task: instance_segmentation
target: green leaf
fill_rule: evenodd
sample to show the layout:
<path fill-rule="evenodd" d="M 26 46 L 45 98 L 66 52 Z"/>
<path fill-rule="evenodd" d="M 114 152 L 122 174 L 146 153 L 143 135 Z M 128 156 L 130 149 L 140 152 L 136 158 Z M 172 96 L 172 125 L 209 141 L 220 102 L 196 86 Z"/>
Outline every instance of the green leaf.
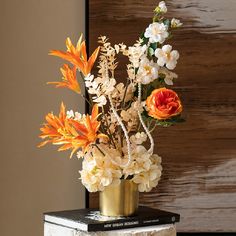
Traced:
<path fill-rule="evenodd" d="M 162 127 L 168 127 L 173 125 L 177 123 L 181 123 L 185 121 L 180 115 L 175 116 L 169 119 L 163 120 L 159 120 L 149 116 L 147 111 L 146 110 L 142 113 L 142 117 L 144 121 L 144 122 L 148 122 L 155 121 L 155 124 Z"/>
<path fill-rule="evenodd" d="M 167 26 L 169 27 L 170 25 L 170 20 L 169 19 L 165 19 L 164 21 L 163 19 L 163 23 Z"/>
<path fill-rule="evenodd" d="M 149 39 L 144 36 L 144 32 L 142 32 L 142 35 L 141 33 L 140 37 L 143 41 L 141 45 L 143 46 L 144 45 L 148 43 Z"/>
<path fill-rule="evenodd" d="M 154 51 L 157 49 L 158 45 L 158 43 L 151 43 L 150 46 Z"/>
<path fill-rule="evenodd" d="M 163 120 L 158 120 L 156 121 L 157 125 L 164 127 L 168 127 L 177 123 L 181 123 L 185 121 L 180 115 L 176 115 L 178 116 L 175 116 L 169 119 Z"/>
<path fill-rule="evenodd" d="M 148 50 L 148 55 L 152 57 L 154 54 L 154 49 L 151 47 L 149 47 Z"/>

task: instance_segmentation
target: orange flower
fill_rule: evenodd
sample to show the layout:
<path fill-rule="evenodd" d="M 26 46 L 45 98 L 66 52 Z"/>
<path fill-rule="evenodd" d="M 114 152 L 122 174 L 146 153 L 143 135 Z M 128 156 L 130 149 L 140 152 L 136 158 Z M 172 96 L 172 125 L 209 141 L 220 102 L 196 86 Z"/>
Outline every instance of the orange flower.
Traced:
<path fill-rule="evenodd" d="M 77 67 L 83 74 L 85 76 L 90 73 L 91 70 L 95 62 L 99 52 L 100 47 L 96 48 L 89 59 L 87 59 L 86 46 L 85 41 L 82 42 L 82 35 L 81 35 L 76 46 L 76 47 L 73 45 L 70 39 L 71 38 L 67 38 L 66 43 L 67 48 L 67 52 L 65 52 L 57 50 L 53 50 L 48 54 L 60 57 L 68 61 Z"/>
<path fill-rule="evenodd" d="M 177 94 L 177 93 L 170 89 L 163 88 L 159 88 L 152 91 L 151 95 L 147 98 L 146 103 L 147 108 L 149 116 L 160 120 L 167 119 L 173 116 L 175 116 L 181 113 L 182 111 L 182 107 L 181 102 Z"/>
<path fill-rule="evenodd" d="M 100 133 L 98 133 L 100 127 L 100 123 L 97 119 L 99 115 L 98 110 L 98 106 L 97 104 L 93 107 L 91 116 L 87 115 L 82 122 L 74 120 L 70 120 L 70 122 L 75 129 L 78 133 L 77 137 L 72 141 L 74 141 L 74 145 L 76 149 L 72 151 L 74 152 L 80 147 L 82 148 L 85 153 L 88 149 L 89 145 L 95 143 L 98 138 L 103 138 L 108 139 L 107 135 Z"/>
<path fill-rule="evenodd" d="M 72 149 L 70 157 L 80 148 L 85 152 L 88 150 L 89 145 L 95 143 L 98 138 L 109 138 L 105 134 L 99 133 L 100 122 L 97 119 L 99 115 L 98 112 L 98 106 L 94 105 L 91 116 L 87 115 L 82 121 L 73 120 L 66 117 L 64 104 L 62 103 L 60 112 L 59 117 L 55 116 L 50 112 L 46 117 L 46 121 L 49 122 L 40 129 L 43 133 L 39 136 L 43 139 L 47 138 L 47 140 L 39 144 L 38 147 L 42 147 L 48 143 L 51 143 L 55 145 L 63 145 L 57 151 L 62 151 Z"/>
<path fill-rule="evenodd" d="M 56 116 L 52 113 L 47 114 L 46 117 L 45 116 L 47 122 L 40 130 L 42 133 L 39 137 L 43 139 L 48 138 L 48 140 L 42 142 L 37 146 L 40 147 L 41 147 L 47 144 L 48 143 L 62 142 L 63 141 L 63 137 L 61 133 L 61 131 L 65 129 L 65 119 L 66 121 L 65 107 L 63 103 L 61 103 L 61 105 L 60 112 L 58 117 Z"/>
<path fill-rule="evenodd" d="M 48 84 L 56 84 L 56 86 L 57 88 L 62 87 L 68 88 L 74 91 L 79 94 L 81 93 L 81 89 L 76 77 L 76 66 L 74 66 L 72 70 L 69 66 L 70 65 L 64 64 L 64 67 L 60 69 L 63 76 L 62 81 L 63 82 L 48 82 Z"/>

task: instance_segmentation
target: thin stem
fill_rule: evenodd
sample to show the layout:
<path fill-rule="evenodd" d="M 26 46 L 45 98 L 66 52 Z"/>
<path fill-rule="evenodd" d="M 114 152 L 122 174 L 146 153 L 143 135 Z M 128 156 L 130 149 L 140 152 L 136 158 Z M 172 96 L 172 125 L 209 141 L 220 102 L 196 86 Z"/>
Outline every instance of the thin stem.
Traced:
<path fill-rule="evenodd" d="M 113 144 L 116 149 L 116 144 L 115 143 L 112 135 L 110 131 L 108 122 L 107 118 L 105 114 L 104 108 L 102 105 L 102 110 L 104 117 L 107 129 L 108 134 L 110 135 L 111 141 Z"/>
<path fill-rule="evenodd" d="M 93 107 L 92 106 L 91 102 L 87 99 L 85 95 L 81 94 L 80 95 L 84 100 L 85 98 L 85 100 L 89 105 L 89 106 Z"/>
<path fill-rule="evenodd" d="M 148 132 L 152 133 L 154 131 L 157 126 L 157 124 L 155 124 L 153 128 Z"/>
<path fill-rule="evenodd" d="M 122 108 L 124 108 L 125 102 L 125 98 L 127 93 L 129 82 L 127 78 L 127 80 L 124 94 L 122 101 Z"/>
<path fill-rule="evenodd" d="M 105 154 L 100 148 L 97 144 L 94 144 L 94 145 L 100 152 L 104 157 L 105 155 Z"/>

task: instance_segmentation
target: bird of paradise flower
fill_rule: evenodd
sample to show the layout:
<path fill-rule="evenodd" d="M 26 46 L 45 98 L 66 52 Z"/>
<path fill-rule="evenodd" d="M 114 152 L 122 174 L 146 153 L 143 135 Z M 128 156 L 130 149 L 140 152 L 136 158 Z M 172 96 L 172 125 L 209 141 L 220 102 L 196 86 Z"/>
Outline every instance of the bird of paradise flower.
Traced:
<path fill-rule="evenodd" d="M 67 150 L 72 149 L 70 157 L 72 157 L 75 152 L 79 149 L 81 149 L 85 152 L 87 151 L 90 145 L 95 144 L 96 146 L 96 140 L 100 138 L 107 139 L 107 135 L 103 134 L 104 133 L 99 133 L 99 128 L 101 123 L 98 119 L 99 115 L 98 106 L 96 105 L 93 106 L 91 116 L 87 115 L 79 121 L 67 117 L 65 111 L 65 107 L 63 103 L 61 105 L 59 116 L 55 116 L 52 112 L 46 115 L 46 122 L 40 130 L 41 130 L 40 138 L 47 139 L 40 143 L 37 147 L 41 147 L 49 143 L 56 145 L 63 145 L 57 151 L 63 151 Z"/>
<path fill-rule="evenodd" d="M 84 118 L 79 121 L 74 119 L 66 117 L 65 107 L 62 102 L 59 115 L 57 116 L 52 113 L 48 113 L 45 118 L 47 122 L 43 126 L 40 130 L 42 132 L 39 137 L 45 140 L 38 145 L 39 148 L 49 143 L 56 145 L 62 145 L 57 151 L 63 151 L 67 150 L 72 149 L 70 157 L 79 149 L 82 149 L 85 153 L 91 144 L 96 144 L 96 140 L 100 138 L 106 139 L 109 137 L 103 133 L 99 133 L 99 130 L 101 122 L 97 120 L 99 116 L 98 106 L 96 105 L 93 106 L 91 116 L 87 114 Z M 89 74 L 97 58 L 99 51 L 99 47 L 93 52 L 89 59 L 87 59 L 86 46 L 85 41 L 82 41 L 82 33 L 75 47 L 69 38 L 67 38 L 66 43 L 67 51 L 65 52 L 57 50 L 53 50 L 48 54 L 52 55 L 57 56 L 68 61 L 73 64 L 73 68 L 66 64 L 61 68 L 61 72 L 63 76 L 62 81 L 48 82 L 48 84 L 55 84 L 57 88 L 59 87 L 68 88 L 77 93 L 81 95 L 81 88 L 79 83 L 77 79 L 76 73 L 77 69 L 85 76 Z"/>

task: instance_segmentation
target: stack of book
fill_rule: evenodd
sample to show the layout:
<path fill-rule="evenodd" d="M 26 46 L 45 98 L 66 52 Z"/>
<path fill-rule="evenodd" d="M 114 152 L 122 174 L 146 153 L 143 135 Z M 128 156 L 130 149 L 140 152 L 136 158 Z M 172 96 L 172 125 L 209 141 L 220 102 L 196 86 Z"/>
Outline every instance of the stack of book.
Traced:
<path fill-rule="evenodd" d="M 45 229 L 45 236 L 50 235 L 54 236 L 53 232 L 48 232 L 49 228 L 52 230 L 58 228 L 59 230 L 63 228 L 67 228 L 69 232 L 75 231 L 88 232 L 88 233 L 82 235 L 89 235 L 89 233 L 94 231 L 105 232 L 100 235 L 106 235 L 105 231 L 114 231 L 111 235 L 115 235 L 115 230 L 121 230 L 133 228 L 140 230 L 154 228 L 158 226 L 164 226 L 168 225 L 168 227 L 172 226 L 180 220 L 180 215 L 175 213 L 160 210 L 142 206 L 140 206 L 138 210 L 136 215 L 128 217 L 108 217 L 100 215 L 99 210 L 95 209 L 82 209 L 65 211 L 46 213 L 44 215 Z"/>

